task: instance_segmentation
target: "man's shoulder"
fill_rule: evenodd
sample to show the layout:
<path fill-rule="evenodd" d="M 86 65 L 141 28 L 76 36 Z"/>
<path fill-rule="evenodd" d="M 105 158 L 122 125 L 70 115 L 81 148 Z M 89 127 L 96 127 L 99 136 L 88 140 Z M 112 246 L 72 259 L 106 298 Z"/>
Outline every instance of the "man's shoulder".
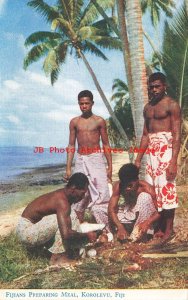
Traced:
<path fill-rule="evenodd" d="M 144 192 L 149 193 L 154 190 L 154 187 L 150 184 L 144 180 L 139 180 L 139 186 L 140 192 Z"/>
<path fill-rule="evenodd" d="M 97 121 L 101 122 L 105 122 L 105 120 L 100 116 L 93 114 L 93 118 Z"/>
<path fill-rule="evenodd" d="M 171 97 L 172 96 L 166 95 L 164 99 L 163 100 L 164 102 L 168 104 L 169 107 L 175 107 L 173 106 L 178 107 L 179 107 L 179 105 L 178 101 Z"/>
<path fill-rule="evenodd" d="M 78 121 L 80 118 L 80 116 L 79 116 L 72 118 L 70 122 L 70 123 L 74 123 Z"/>

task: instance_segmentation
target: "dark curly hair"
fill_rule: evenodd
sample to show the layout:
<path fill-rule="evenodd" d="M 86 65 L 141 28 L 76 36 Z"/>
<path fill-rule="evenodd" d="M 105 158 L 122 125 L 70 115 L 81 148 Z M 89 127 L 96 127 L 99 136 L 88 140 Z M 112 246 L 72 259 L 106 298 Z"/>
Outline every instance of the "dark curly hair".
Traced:
<path fill-rule="evenodd" d="M 118 174 L 120 181 L 120 193 L 123 194 L 124 190 L 128 184 L 132 181 L 135 181 L 139 179 L 139 170 L 137 166 L 132 163 L 127 163 L 129 164 L 124 164 L 120 169 L 118 173 Z"/>
<path fill-rule="evenodd" d="M 85 90 L 81 91 L 78 95 L 78 100 L 79 102 L 80 98 L 85 97 L 89 97 L 92 102 L 93 102 L 93 95 L 91 91 L 87 90 Z"/>
<path fill-rule="evenodd" d="M 74 174 L 69 178 L 68 184 L 67 182 L 67 187 L 75 186 L 78 189 L 84 189 L 87 183 L 87 185 L 89 185 L 89 181 L 86 175 L 80 172 L 78 172 Z"/>

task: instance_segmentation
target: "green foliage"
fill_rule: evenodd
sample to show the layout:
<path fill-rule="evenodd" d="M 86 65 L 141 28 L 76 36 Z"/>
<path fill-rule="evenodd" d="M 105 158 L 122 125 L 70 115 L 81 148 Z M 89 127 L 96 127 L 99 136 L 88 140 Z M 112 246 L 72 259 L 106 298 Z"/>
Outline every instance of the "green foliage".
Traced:
<path fill-rule="evenodd" d="M 140 0 L 142 12 L 144 13 L 148 10 L 150 13 L 151 20 L 153 25 L 156 26 L 160 20 L 160 15 L 162 10 L 166 15 L 168 17 L 172 17 L 173 15 L 172 7 L 173 9 L 175 6 L 175 1 L 173 0 Z"/>
<path fill-rule="evenodd" d="M 111 98 L 111 101 L 115 101 L 114 111 L 116 116 L 120 122 L 127 135 L 130 140 L 133 138 L 134 134 L 134 127 L 131 109 L 130 101 L 129 97 L 128 88 L 125 82 L 119 79 L 115 79 L 112 88 L 113 94 Z M 111 117 L 110 117 L 108 121 L 109 124 L 108 129 L 109 137 L 111 142 L 113 146 L 120 147 L 124 144 L 113 121 Z"/>
<path fill-rule="evenodd" d="M 107 58 L 102 51 L 104 49 L 121 49 L 121 43 L 119 39 L 113 36 L 108 24 L 105 20 L 99 20 L 99 13 L 95 6 L 90 1 L 87 5 L 85 1 L 77 0 L 66 1 L 62 0 L 56 0 L 55 6 L 51 6 L 42 0 L 33 0 L 28 2 L 28 5 L 36 10 L 45 20 L 51 27 L 51 31 L 42 32 L 40 31 L 32 34 L 25 40 L 25 46 L 34 46 L 29 50 L 24 62 L 24 67 L 25 69 L 32 63 L 37 61 L 44 56 L 46 57 L 43 64 L 43 69 L 46 75 L 50 75 L 52 85 L 57 79 L 62 66 L 65 62 L 68 54 L 73 54 L 78 59 L 81 57 L 80 52 L 86 53 L 89 52 L 107 61 Z M 99 3 L 104 10 L 111 8 L 114 4 L 114 0 L 103 0 Z"/>
<path fill-rule="evenodd" d="M 164 36 L 162 53 L 163 57 L 163 68 L 167 76 L 169 84 L 169 94 L 176 99 L 178 99 L 180 104 L 185 111 L 188 103 L 188 45 L 188 17 L 186 13 L 185 7 L 182 7 L 174 17 L 170 25 L 166 21 L 164 32 Z"/>

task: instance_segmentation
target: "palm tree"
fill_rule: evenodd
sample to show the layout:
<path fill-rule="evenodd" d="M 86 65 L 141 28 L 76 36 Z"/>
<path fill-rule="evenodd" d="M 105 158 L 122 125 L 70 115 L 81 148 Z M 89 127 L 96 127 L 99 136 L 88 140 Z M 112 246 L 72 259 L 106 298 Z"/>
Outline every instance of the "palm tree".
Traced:
<path fill-rule="evenodd" d="M 129 95 L 128 88 L 127 84 L 123 81 L 119 79 L 114 79 L 112 88 L 113 94 L 112 93 L 111 101 L 115 101 L 115 105 L 114 110 L 116 115 L 122 124 L 123 127 L 125 131 L 129 138 L 130 139 L 132 139 L 135 135 L 134 130 L 134 126 L 131 108 Z M 114 126 L 112 125 L 112 121 L 113 120 L 109 119 L 111 127 L 115 130 Z"/>
<path fill-rule="evenodd" d="M 111 98 L 111 101 L 115 101 L 117 105 L 117 102 L 119 106 L 122 107 L 127 103 L 131 104 L 130 103 L 130 100 L 129 95 L 128 88 L 127 84 L 123 81 L 117 78 L 118 79 L 114 79 L 112 88 L 113 94 Z"/>
<path fill-rule="evenodd" d="M 114 111 L 117 117 L 121 123 L 130 141 L 135 137 L 134 126 L 134 125 L 131 108 L 130 101 L 127 84 L 123 81 L 119 79 L 114 79 L 112 89 L 113 93 L 111 99 L 111 101 L 115 101 L 116 105 L 115 103 Z M 108 118 L 108 124 L 107 129 L 108 127 L 109 138 L 112 143 L 113 146 L 118 147 L 122 147 L 123 143 L 122 139 L 113 122 L 112 118 Z M 129 151 L 128 152 L 130 161 L 133 162 L 134 155 Z M 132 143 L 131 141 L 130 144 Z"/>
<path fill-rule="evenodd" d="M 127 28 L 129 39 L 129 46 L 131 66 L 131 72 L 133 85 L 134 101 L 135 117 L 136 121 L 134 125 L 135 125 L 135 130 L 137 141 L 139 144 L 143 129 L 144 121 L 143 116 L 142 118 L 144 105 L 148 102 L 148 98 L 147 83 L 146 72 L 144 56 L 143 35 L 142 26 L 142 18 L 141 9 L 140 5 L 139 0 L 126 0 L 126 14 Z"/>
<path fill-rule="evenodd" d="M 175 4 L 174 0 L 140 0 L 141 7 L 143 15 L 146 11 L 149 11 L 150 13 L 151 21 L 154 27 L 156 27 L 160 20 L 160 17 L 162 10 L 168 18 L 173 16 L 173 14 L 172 8 L 175 8 Z"/>
<path fill-rule="evenodd" d="M 145 68 L 144 63 L 144 51 L 142 37 L 141 14 L 140 6 L 139 1 L 136 0 L 132 1 L 132 8 L 131 6 L 131 1 L 126 0 L 124 4 L 124 0 L 116 0 L 117 5 L 119 28 L 118 32 L 113 23 L 112 26 L 108 20 L 109 18 L 107 17 L 97 1 L 98 0 L 91 0 L 96 6 L 111 27 L 118 36 L 121 36 L 122 44 L 124 59 L 125 71 L 127 78 L 129 89 L 129 93 L 131 101 L 131 106 L 137 140 L 138 144 L 142 135 L 143 121 L 140 117 L 142 114 L 144 105 L 147 101 L 147 84 Z M 134 58 L 139 67 L 139 71 L 137 75 L 135 72 L 135 68 L 132 68 L 132 62 L 134 66 Z M 125 19 L 125 4 L 126 2 L 126 7 L 129 6 L 129 15 L 126 16 L 126 22 Z M 134 43 L 134 37 L 132 40 L 132 35 L 131 31 L 133 28 L 137 38 L 135 39 L 136 43 Z M 140 95 L 138 98 L 138 88 L 136 87 L 140 87 L 140 94 L 144 97 L 141 99 Z M 129 39 L 128 37 L 127 28 L 127 24 L 129 24 Z M 135 20 L 131 19 L 131 14 L 133 13 Z M 139 19 L 139 24 L 134 21 Z M 131 29 L 132 23 L 136 24 Z M 130 43 L 130 36 L 131 38 L 131 46 Z M 133 46 L 136 45 L 137 49 Z M 136 82 L 139 81 L 139 84 Z"/>
<path fill-rule="evenodd" d="M 114 37 L 106 21 L 97 19 L 99 14 L 94 5 L 90 2 L 86 6 L 84 0 L 72 0 L 68 1 L 62 0 L 56 0 L 56 6 L 51 6 L 42 0 L 32 0 L 27 3 L 43 16 L 47 22 L 51 24 L 52 31 L 41 31 L 33 33 L 26 39 L 25 44 L 27 46 L 33 46 L 29 51 L 24 61 L 24 68 L 26 69 L 30 64 L 39 60 L 40 58 L 45 57 L 43 65 L 43 69 L 46 75 L 50 75 L 52 85 L 57 80 L 62 66 L 65 62 L 69 54 L 74 55 L 78 59 L 82 59 L 94 82 L 99 93 L 123 138 L 127 147 L 129 146 L 129 141 L 119 121 L 116 117 L 104 93 L 90 64 L 85 55 L 85 53 L 89 52 L 107 61 L 107 58 L 101 49 L 121 49 L 121 42 L 118 37 Z M 101 3 L 103 9 L 109 8 L 113 2 L 113 0 L 102 0 Z"/>
<path fill-rule="evenodd" d="M 177 100 L 182 108 L 183 115 L 182 132 L 182 142 L 178 158 L 178 162 L 179 168 L 177 180 L 180 183 L 186 178 L 187 174 L 188 150 L 188 120 L 188 56 L 188 16 L 186 12 L 186 7 L 184 4 L 178 11 L 174 16 L 170 25 L 166 22 L 164 30 L 164 37 L 162 50 L 163 60 L 163 68 L 167 76 L 169 85 L 168 92 L 173 98 Z"/>
<path fill-rule="evenodd" d="M 170 25 L 166 22 L 164 30 L 164 37 L 162 50 L 163 60 L 163 68 L 168 77 L 169 87 L 169 92 L 172 97 L 179 100 L 179 103 L 183 110 L 186 111 L 188 100 L 188 15 L 187 17 L 185 6 L 183 6 L 174 17 Z"/>

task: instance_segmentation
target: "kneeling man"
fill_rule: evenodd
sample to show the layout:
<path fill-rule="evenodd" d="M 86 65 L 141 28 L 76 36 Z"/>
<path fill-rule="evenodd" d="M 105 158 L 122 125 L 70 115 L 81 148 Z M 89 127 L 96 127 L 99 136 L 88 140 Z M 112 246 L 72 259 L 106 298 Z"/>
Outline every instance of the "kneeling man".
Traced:
<path fill-rule="evenodd" d="M 69 254 L 74 246 L 78 247 L 78 244 L 90 241 L 96 241 L 96 235 L 94 232 L 84 233 L 79 232 L 80 230 L 80 223 L 75 212 L 71 209 L 71 205 L 80 201 L 87 191 L 89 182 L 86 175 L 80 173 L 76 173 L 71 176 L 65 188 L 57 190 L 41 196 L 37 198 L 27 206 L 23 212 L 17 227 L 17 234 L 20 240 L 28 247 L 34 247 L 44 245 L 53 238 L 54 242 L 50 249 L 47 249 L 52 253 L 51 264 L 62 264 L 66 262 L 72 262 L 69 258 Z"/>
<path fill-rule="evenodd" d="M 156 205 L 155 190 L 151 185 L 144 181 L 138 179 L 139 169 L 133 164 L 129 163 L 122 166 L 119 171 L 119 178 L 120 180 L 115 183 L 113 189 L 113 193 L 109 203 L 109 220 L 112 225 L 112 230 L 117 232 L 117 238 L 122 241 L 128 238 L 130 234 L 133 241 L 135 241 L 145 234 L 152 234 L 151 227 L 154 222 L 160 217 L 156 209 Z M 123 197 L 123 203 L 119 204 L 120 195 Z"/>

